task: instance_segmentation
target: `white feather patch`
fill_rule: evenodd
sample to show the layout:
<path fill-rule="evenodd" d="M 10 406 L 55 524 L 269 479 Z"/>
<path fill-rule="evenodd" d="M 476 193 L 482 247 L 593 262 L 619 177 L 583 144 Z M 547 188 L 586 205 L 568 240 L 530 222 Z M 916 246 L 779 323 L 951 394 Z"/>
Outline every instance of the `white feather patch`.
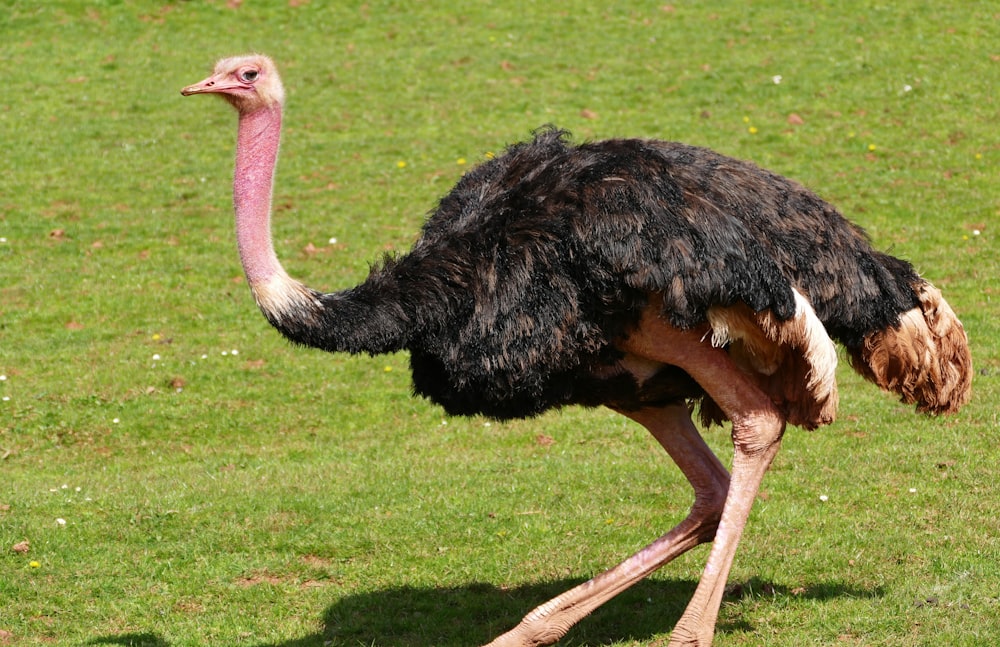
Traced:
<path fill-rule="evenodd" d="M 283 321 L 291 317 L 302 317 L 305 313 L 318 311 L 322 309 L 322 305 L 305 286 L 291 278 L 283 272 L 279 272 L 262 281 L 255 281 L 250 284 L 251 290 L 260 309 L 276 321 Z"/>
<path fill-rule="evenodd" d="M 836 378 L 835 373 L 838 362 L 836 348 L 834 343 L 827 333 L 822 323 L 816 315 L 811 305 L 801 293 L 793 289 L 796 302 L 796 312 L 795 319 L 800 321 L 802 327 L 803 353 L 810 366 L 809 385 L 811 390 L 823 392 L 836 391 Z M 795 342 L 788 340 L 795 347 Z"/>

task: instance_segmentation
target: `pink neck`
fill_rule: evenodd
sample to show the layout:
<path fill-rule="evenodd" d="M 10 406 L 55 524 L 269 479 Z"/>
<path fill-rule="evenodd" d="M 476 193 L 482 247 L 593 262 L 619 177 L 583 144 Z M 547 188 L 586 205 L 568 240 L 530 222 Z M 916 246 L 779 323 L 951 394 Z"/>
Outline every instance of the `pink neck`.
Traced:
<path fill-rule="evenodd" d="M 239 122 L 233 193 L 239 254 L 249 284 L 256 285 L 285 274 L 275 254 L 271 237 L 270 221 L 274 174 L 278 154 L 281 128 L 281 105 L 276 105 L 240 115 Z"/>

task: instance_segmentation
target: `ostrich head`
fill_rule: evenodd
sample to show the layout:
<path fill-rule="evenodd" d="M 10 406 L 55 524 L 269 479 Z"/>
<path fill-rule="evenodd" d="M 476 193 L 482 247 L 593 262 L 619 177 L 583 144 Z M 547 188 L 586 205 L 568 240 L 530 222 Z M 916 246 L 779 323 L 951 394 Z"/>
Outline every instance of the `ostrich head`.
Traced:
<path fill-rule="evenodd" d="M 216 65 L 212 74 L 202 81 L 184 88 L 181 92 L 184 96 L 199 94 L 213 93 L 221 95 L 241 114 L 248 114 L 264 108 L 281 107 L 284 101 L 284 90 L 274 64 L 267 56 L 255 54 L 222 59 Z"/>

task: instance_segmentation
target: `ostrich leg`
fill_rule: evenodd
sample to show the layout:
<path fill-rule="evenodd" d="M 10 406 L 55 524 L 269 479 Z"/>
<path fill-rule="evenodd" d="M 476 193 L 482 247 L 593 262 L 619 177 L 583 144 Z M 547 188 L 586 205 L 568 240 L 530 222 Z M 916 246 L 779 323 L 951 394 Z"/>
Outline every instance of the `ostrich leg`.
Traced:
<path fill-rule="evenodd" d="M 735 450 L 732 472 L 720 517 L 719 503 L 726 484 L 725 472 L 684 413 L 685 424 L 678 424 L 680 411 L 675 408 L 657 424 L 648 410 L 629 414 L 649 427 L 655 437 L 665 446 L 696 489 L 696 503 L 688 517 L 670 532 L 614 568 L 534 609 L 517 627 L 493 641 L 488 647 L 524 647 L 553 644 L 574 624 L 604 602 L 695 545 L 714 538 L 713 546 L 695 593 L 670 637 L 670 646 L 710 646 L 724 588 L 742 532 L 762 480 L 779 447 L 786 421 L 768 397 L 738 369 L 723 349 L 712 347 L 703 330 L 682 331 L 671 326 L 652 309 L 646 311 L 637 330 L 623 343 L 623 350 L 638 356 L 682 367 L 700 384 L 733 422 L 732 438 Z"/>
<path fill-rule="evenodd" d="M 646 427 L 666 450 L 688 479 L 695 491 L 695 501 L 688 516 L 668 533 L 617 566 L 539 606 L 531 612 L 513 629 L 495 639 L 488 647 L 522 647 L 551 644 L 557 641 L 577 622 L 605 602 L 686 551 L 713 538 L 721 516 L 729 481 L 728 473 L 706 444 L 692 423 L 686 405 L 674 405 L 669 407 L 626 412 L 620 412 Z"/>
<path fill-rule="evenodd" d="M 685 611 L 672 632 L 669 645 L 708 647 L 712 642 L 715 625 L 727 578 L 752 505 L 764 476 L 779 448 L 785 425 L 785 418 L 766 395 L 735 364 L 723 349 L 713 347 L 706 339 L 705 331 L 694 330 L 682 331 L 672 327 L 653 309 L 646 309 L 635 334 L 631 335 L 625 345 L 628 351 L 644 357 L 677 365 L 689 373 L 717 403 L 731 420 L 734 455 L 729 489 L 711 551 L 697 588 Z"/>

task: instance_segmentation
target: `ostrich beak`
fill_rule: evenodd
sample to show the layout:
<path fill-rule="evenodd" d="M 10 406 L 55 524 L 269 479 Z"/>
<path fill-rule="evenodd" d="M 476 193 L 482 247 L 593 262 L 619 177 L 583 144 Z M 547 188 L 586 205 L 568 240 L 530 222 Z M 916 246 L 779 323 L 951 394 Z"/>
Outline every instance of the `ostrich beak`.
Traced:
<path fill-rule="evenodd" d="M 183 96 L 188 96 L 196 94 L 213 93 L 225 94 L 237 90 L 248 90 L 252 88 L 248 85 L 237 81 L 228 74 L 215 74 L 195 84 L 187 86 L 180 91 Z"/>

